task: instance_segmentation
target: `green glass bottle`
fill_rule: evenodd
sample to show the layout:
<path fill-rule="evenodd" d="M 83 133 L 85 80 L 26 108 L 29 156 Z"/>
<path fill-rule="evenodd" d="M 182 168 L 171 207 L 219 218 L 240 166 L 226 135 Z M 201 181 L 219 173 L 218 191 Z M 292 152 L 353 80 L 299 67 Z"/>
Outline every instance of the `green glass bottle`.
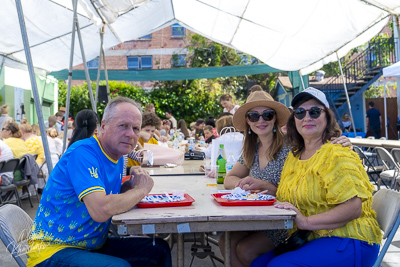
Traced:
<path fill-rule="evenodd" d="M 223 184 L 226 173 L 226 157 L 225 153 L 224 146 L 223 144 L 220 144 L 216 165 L 218 165 L 217 176 L 217 184 Z"/>

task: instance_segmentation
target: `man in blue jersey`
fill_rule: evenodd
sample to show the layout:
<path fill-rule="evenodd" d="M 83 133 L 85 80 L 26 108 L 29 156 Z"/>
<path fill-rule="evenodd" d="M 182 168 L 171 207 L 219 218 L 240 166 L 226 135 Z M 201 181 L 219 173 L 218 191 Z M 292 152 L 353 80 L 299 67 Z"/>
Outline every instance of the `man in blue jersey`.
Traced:
<path fill-rule="evenodd" d="M 76 142 L 69 148 L 57 164 L 50 176 L 42 195 L 41 201 L 35 218 L 29 242 L 30 248 L 28 252 L 28 266 L 172 266 L 169 245 L 161 239 L 156 239 L 154 244 L 152 238 L 126 238 L 108 237 L 108 230 L 112 216 L 129 210 L 151 191 L 154 184 L 152 178 L 144 171 L 139 168 L 133 170 L 131 178 L 121 186 L 123 166 L 123 155 L 127 154 L 133 150 L 138 140 L 141 128 L 142 114 L 140 106 L 132 100 L 124 97 L 119 97 L 111 100 L 105 109 L 100 132 L 97 136 Z"/>

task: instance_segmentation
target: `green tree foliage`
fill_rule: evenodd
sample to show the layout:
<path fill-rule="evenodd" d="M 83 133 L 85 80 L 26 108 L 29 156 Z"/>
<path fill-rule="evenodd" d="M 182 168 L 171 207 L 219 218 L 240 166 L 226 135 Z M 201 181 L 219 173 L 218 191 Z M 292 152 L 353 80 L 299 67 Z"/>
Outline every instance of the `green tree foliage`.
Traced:
<path fill-rule="evenodd" d="M 124 96 L 130 98 L 143 105 L 144 103 L 148 102 L 148 96 L 142 88 L 136 87 L 134 85 L 122 82 L 111 81 L 109 82 L 110 90 L 110 97 L 113 98 L 119 96 Z M 86 109 L 92 109 L 92 108 L 89 96 L 89 92 L 87 82 L 79 86 L 71 86 L 70 106 L 70 110 L 74 116 L 81 110 Z M 62 81 L 59 81 L 59 106 L 66 106 L 67 90 L 67 84 Z M 97 112 L 101 120 L 104 111 L 105 105 L 103 104 L 97 104 Z M 96 83 L 91 84 L 94 96 L 95 96 Z M 103 81 L 100 85 L 106 85 Z"/>
<path fill-rule="evenodd" d="M 383 85 L 378 85 L 380 86 L 370 86 L 365 92 L 365 98 L 379 98 L 384 96 L 384 90 Z M 387 86 L 386 88 L 386 95 L 388 98 L 392 97 L 396 97 L 396 95 L 392 95 Z M 395 89 L 397 88 L 397 84 L 396 81 L 393 87 Z"/>
<path fill-rule="evenodd" d="M 149 98 L 155 104 L 157 116 L 164 118 L 164 111 L 171 110 L 174 117 L 178 119 L 184 119 L 188 123 L 192 122 L 200 118 L 206 118 L 209 116 L 216 116 L 221 112 L 221 108 L 219 104 L 219 97 L 215 91 L 209 91 L 207 85 L 203 84 L 207 81 L 201 80 L 185 80 L 181 81 L 173 81 L 163 82 L 161 88 L 150 91 Z"/>
<path fill-rule="evenodd" d="M 335 61 L 327 64 L 322 67 L 321 70 L 325 71 L 325 75 L 328 76 L 332 76 L 339 75 L 341 74 L 338 62 L 336 61 Z M 353 55 L 363 50 L 360 48 L 353 48 L 346 56 L 340 59 L 342 67 L 343 68 L 353 59 Z M 315 75 L 315 73 L 312 73 L 312 75 Z"/>
<path fill-rule="evenodd" d="M 254 64 L 260 63 L 257 59 L 249 55 L 237 51 L 233 49 L 211 41 L 208 39 L 198 34 L 189 35 L 190 42 L 187 48 L 190 52 L 190 55 L 188 59 L 191 67 L 209 67 L 230 66 Z M 247 97 L 248 82 L 255 83 L 263 87 L 264 90 L 272 94 L 275 87 L 275 81 L 277 77 L 278 73 L 269 73 L 265 74 L 247 75 L 235 77 L 224 77 L 213 79 L 212 85 L 219 83 L 224 93 L 228 93 L 235 96 L 239 101 L 244 101 Z"/>

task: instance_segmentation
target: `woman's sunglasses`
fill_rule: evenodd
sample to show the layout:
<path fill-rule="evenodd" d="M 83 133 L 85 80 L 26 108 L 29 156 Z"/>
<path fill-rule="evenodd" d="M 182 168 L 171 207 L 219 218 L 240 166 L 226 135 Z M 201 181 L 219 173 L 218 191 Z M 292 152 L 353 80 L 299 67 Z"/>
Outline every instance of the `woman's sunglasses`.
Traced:
<path fill-rule="evenodd" d="M 324 109 L 317 107 L 311 107 L 311 108 L 307 110 L 303 108 L 298 108 L 295 110 L 294 111 L 294 117 L 300 120 L 304 119 L 308 110 L 309 115 L 312 119 L 316 119 L 320 117 L 321 113 Z"/>
<path fill-rule="evenodd" d="M 265 121 L 270 121 L 274 118 L 275 112 L 276 111 L 270 110 L 265 110 L 267 111 L 263 111 L 262 114 L 260 114 L 257 112 L 248 112 L 246 115 L 250 122 L 257 122 L 261 116 Z"/>

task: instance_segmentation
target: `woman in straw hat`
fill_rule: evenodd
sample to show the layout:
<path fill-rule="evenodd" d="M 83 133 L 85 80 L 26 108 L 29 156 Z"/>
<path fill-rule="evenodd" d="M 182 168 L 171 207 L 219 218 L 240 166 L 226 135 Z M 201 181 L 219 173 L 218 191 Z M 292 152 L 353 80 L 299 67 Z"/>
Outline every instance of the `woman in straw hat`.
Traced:
<path fill-rule="evenodd" d="M 284 143 L 284 134 L 281 129 L 287 122 L 290 112 L 287 107 L 280 103 L 275 101 L 269 94 L 263 91 L 256 91 L 249 96 L 245 104 L 240 107 L 236 112 L 233 118 L 234 125 L 238 130 L 243 131 L 245 137 L 242 150 L 242 155 L 231 171 L 227 175 L 224 182 L 225 188 L 232 189 L 236 187 L 240 187 L 247 190 L 258 191 L 268 190 L 268 194 L 275 195 L 276 193 L 282 169 L 289 152 L 289 150 Z M 235 232 L 231 233 L 231 258 L 232 266 L 249 266 L 252 261 L 257 257 L 269 251 L 283 241 L 287 236 L 286 230 L 265 230 L 267 231 L 249 232 Z M 346 137 L 336 140 L 336 143 L 351 145 L 350 141 Z M 224 236 L 220 238 L 220 247 L 222 254 L 224 250 Z"/>

